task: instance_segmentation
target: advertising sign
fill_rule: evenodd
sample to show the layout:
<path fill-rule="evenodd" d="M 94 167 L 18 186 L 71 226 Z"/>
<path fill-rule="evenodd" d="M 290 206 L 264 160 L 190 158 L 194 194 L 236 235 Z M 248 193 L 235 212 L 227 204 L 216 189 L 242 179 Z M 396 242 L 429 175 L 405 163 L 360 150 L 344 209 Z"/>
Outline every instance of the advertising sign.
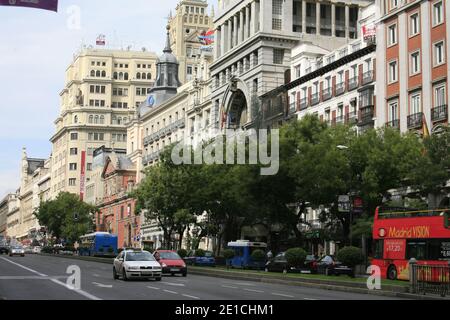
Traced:
<path fill-rule="evenodd" d="M 81 166 L 80 185 L 80 198 L 82 201 L 84 196 L 85 180 L 85 169 L 86 155 L 86 151 L 82 151 L 81 156 Z"/>
<path fill-rule="evenodd" d="M 404 259 L 405 257 L 406 243 L 406 239 L 386 239 L 384 244 L 385 248 L 384 253 L 384 259 Z"/>
<path fill-rule="evenodd" d="M 376 24 L 370 24 L 362 26 L 362 31 L 363 37 L 365 41 L 372 40 L 376 38 Z"/>
<path fill-rule="evenodd" d="M 27 7 L 31 8 L 47 10 L 57 12 L 58 6 L 58 0 L 0 0 L 0 6 L 8 6 Z"/>

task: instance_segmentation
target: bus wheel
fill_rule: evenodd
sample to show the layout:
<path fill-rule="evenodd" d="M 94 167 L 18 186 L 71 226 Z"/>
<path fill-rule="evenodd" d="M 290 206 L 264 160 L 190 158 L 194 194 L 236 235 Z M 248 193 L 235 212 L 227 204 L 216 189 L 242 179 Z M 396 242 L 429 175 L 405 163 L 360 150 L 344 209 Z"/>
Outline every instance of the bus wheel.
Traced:
<path fill-rule="evenodd" d="M 395 266 L 393 265 L 391 265 L 388 269 L 387 279 L 388 278 L 390 280 L 397 280 L 397 270 Z"/>

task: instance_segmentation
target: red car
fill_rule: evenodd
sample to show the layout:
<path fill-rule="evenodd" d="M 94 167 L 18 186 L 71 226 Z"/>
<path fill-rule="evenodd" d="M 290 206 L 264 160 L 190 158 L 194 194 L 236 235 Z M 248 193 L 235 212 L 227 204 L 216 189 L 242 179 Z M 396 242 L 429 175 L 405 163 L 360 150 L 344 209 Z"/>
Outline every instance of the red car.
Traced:
<path fill-rule="evenodd" d="M 161 264 L 162 268 L 162 274 L 171 274 L 172 276 L 176 274 L 180 274 L 184 277 L 188 276 L 187 275 L 187 267 L 183 259 L 178 255 L 176 251 L 168 250 L 158 250 L 153 253 L 156 260 Z"/>

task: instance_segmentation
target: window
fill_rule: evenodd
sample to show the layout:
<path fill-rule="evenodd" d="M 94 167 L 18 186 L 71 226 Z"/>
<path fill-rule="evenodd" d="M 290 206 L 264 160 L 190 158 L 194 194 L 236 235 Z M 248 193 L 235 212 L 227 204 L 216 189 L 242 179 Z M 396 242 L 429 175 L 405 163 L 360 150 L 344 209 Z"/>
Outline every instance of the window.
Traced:
<path fill-rule="evenodd" d="M 77 169 L 77 163 L 70 163 L 69 166 L 69 170 L 72 171 L 78 170 Z"/>
<path fill-rule="evenodd" d="M 389 73 L 388 71 L 389 77 L 389 83 L 393 83 L 398 81 L 397 78 L 397 61 L 395 60 L 396 61 L 391 61 L 389 64 Z"/>
<path fill-rule="evenodd" d="M 397 7 L 398 5 L 398 0 L 390 0 L 390 8 L 391 10 Z"/>
<path fill-rule="evenodd" d="M 410 113 L 411 115 L 416 114 L 421 112 L 421 94 L 419 93 L 412 95 L 411 98 Z"/>
<path fill-rule="evenodd" d="M 446 98 L 445 85 L 440 85 L 434 89 L 434 106 L 437 107 L 442 106 L 447 104 L 446 102 Z"/>
<path fill-rule="evenodd" d="M 104 139 L 104 133 L 88 133 L 88 140 L 91 141 L 103 141 Z"/>
<path fill-rule="evenodd" d="M 388 108 L 388 120 L 390 121 L 394 121 L 398 119 L 398 101 L 393 101 L 395 102 L 390 102 Z"/>
<path fill-rule="evenodd" d="M 435 67 L 440 65 L 444 63 L 445 61 L 444 41 L 440 41 L 436 43 L 435 43 L 433 47 L 434 47 L 434 65 Z"/>
<path fill-rule="evenodd" d="M 278 18 L 272 18 L 272 29 L 275 30 L 282 30 L 282 20 Z"/>
<path fill-rule="evenodd" d="M 77 148 L 70 148 L 70 155 L 77 155 Z"/>
<path fill-rule="evenodd" d="M 71 140 L 78 140 L 78 133 L 71 133 L 70 138 L 71 136 Z"/>
<path fill-rule="evenodd" d="M 414 36 L 420 33 L 420 17 L 418 12 L 413 14 L 410 17 L 410 36 Z"/>
<path fill-rule="evenodd" d="M 420 73 L 420 51 L 417 51 L 410 54 L 410 75 L 414 75 Z"/>
<path fill-rule="evenodd" d="M 273 63 L 276 64 L 283 64 L 284 56 L 284 49 L 274 49 L 273 52 Z"/>
<path fill-rule="evenodd" d="M 282 8 L 283 0 L 273 0 L 272 3 L 272 13 L 275 15 L 282 15 Z"/>
<path fill-rule="evenodd" d="M 87 163 L 86 167 L 87 169 L 87 171 L 92 171 L 92 163 Z"/>
<path fill-rule="evenodd" d="M 391 46 L 397 44 L 397 25 L 395 24 L 393 24 L 388 27 L 388 46 Z"/>
<path fill-rule="evenodd" d="M 436 26 L 442 23 L 443 23 L 443 4 L 442 0 L 433 4 L 433 26 Z"/>
<path fill-rule="evenodd" d="M 301 76 L 301 66 L 300 64 L 294 67 L 295 71 L 296 78 L 300 78 Z"/>
<path fill-rule="evenodd" d="M 414 258 L 418 260 L 425 260 L 426 258 L 426 252 L 427 244 L 425 241 L 409 240 L 407 244 L 406 255 L 406 259 L 409 259 Z"/>
<path fill-rule="evenodd" d="M 74 178 L 70 178 L 69 181 L 69 186 L 76 186 L 76 179 Z"/>

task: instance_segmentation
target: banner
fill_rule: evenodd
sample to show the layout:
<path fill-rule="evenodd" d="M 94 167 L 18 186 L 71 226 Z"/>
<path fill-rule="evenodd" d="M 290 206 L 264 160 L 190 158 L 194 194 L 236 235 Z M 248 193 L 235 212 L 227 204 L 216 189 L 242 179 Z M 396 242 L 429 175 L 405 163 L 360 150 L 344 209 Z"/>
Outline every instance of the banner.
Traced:
<path fill-rule="evenodd" d="M 84 196 L 85 180 L 85 176 L 86 158 L 86 151 L 82 151 L 81 156 L 81 166 L 80 185 L 80 199 L 83 200 Z"/>
<path fill-rule="evenodd" d="M 0 6 L 9 6 L 26 7 L 40 9 L 52 11 L 57 12 L 58 8 L 58 0 L 0 0 Z"/>
<path fill-rule="evenodd" d="M 370 24 L 362 26 L 362 31 L 364 40 L 368 40 L 376 38 L 377 27 L 376 24 Z"/>

